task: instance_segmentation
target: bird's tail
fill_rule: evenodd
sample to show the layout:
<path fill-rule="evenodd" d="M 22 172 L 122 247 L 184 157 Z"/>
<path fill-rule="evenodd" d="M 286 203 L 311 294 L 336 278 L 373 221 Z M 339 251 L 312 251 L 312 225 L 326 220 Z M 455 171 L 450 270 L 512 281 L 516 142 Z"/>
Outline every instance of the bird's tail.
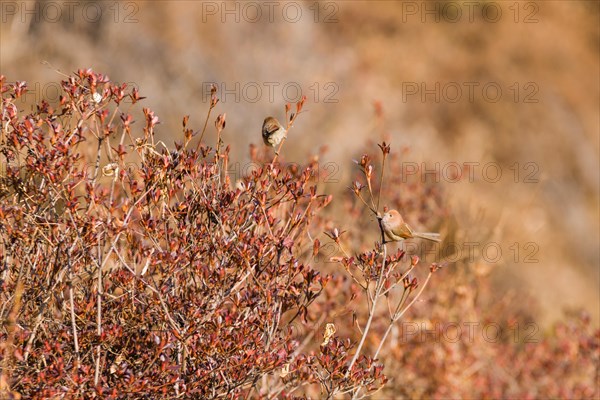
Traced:
<path fill-rule="evenodd" d="M 413 236 L 416 237 L 428 240 L 435 242 L 441 242 L 440 234 L 438 233 L 413 233 Z"/>

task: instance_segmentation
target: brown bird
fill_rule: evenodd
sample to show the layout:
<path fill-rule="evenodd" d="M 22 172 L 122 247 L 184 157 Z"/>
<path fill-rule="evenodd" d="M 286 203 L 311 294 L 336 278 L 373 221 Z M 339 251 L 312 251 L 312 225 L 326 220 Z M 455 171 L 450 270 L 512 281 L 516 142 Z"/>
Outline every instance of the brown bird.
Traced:
<path fill-rule="evenodd" d="M 411 228 L 403 219 L 399 212 L 395 210 L 390 210 L 385 213 L 381 219 L 381 224 L 385 234 L 391 241 L 398 241 L 411 238 L 420 238 L 436 242 L 441 242 L 440 235 L 437 233 L 420 233 L 414 232 Z"/>
<path fill-rule="evenodd" d="M 286 135 L 286 130 L 275 118 L 271 117 L 267 117 L 263 122 L 262 131 L 262 137 L 265 144 L 270 147 L 274 147 L 278 146 Z"/>

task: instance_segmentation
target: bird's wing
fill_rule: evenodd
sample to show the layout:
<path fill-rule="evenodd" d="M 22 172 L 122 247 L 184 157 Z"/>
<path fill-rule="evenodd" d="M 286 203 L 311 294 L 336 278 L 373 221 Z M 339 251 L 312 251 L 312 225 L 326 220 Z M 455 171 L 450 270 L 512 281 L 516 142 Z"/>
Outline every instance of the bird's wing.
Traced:
<path fill-rule="evenodd" d="M 406 239 L 407 238 L 413 238 L 414 236 L 413 231 L 409 225 L 405 223 L 401 225 L 396 233 L 400 236 Z"/>

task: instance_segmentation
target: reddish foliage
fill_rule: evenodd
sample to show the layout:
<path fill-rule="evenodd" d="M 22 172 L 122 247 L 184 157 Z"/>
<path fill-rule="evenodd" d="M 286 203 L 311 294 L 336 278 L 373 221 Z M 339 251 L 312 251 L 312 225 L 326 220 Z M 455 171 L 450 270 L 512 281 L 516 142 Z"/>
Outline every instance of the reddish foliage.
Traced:
<path fill-rule="evenodd" d="M 405 183 L 397 168 L 398 158 L 386 143 L 380 144 L 381 169 L 373 165 L 376 156 L 363 155 L 358 162 L 360 178 L 351 184 L 352 199 L 342 203 L 345 215 L 354 217 L 352 230 L 333 229 L 320 212 L 332 202 L 332 196 L 318 193 L 319 170 L 316 157 L 302 166 L 288 165 L 251 147 L 252 170 L 233 183 L 228 172 L 229 148 L 225 143 L 226 113 L 215 117 L 216 145 L 210 148 L 204 141 L 207 125 L 199 133 L 188 127 L 188 117 L 183 118 L 182 140 L 171 149 L 154 137 L 160 118 L 144 107 L 142 128 L 136 132 L 135 106 L 142 98 L 139 93 L 90 70 L 81 70 L 61 83 L 64 93 L 55 108 L 43 101 L 29 115 L 19 109 L 17 100 L 28 90 L 25 82 L 7 84 L 1 76 L 0 185 L 0 314 L 3 320 L 0 394 L 16 398 L 174 398 L 272 398 L 302 396 L 329 398 L 345 394 L 355 398 L 377 393 L 408 397 L 591 397 L 599 395 L 590 377 L 598 367 L 598 335 L 585 319 L 580 325 L 564 325 L 532 348 L 505 340 L 490 351 L 482 341 L 453 343 L 428 339 L 397 346 L 398 322 L 417 313 L 437 322 L 452 319 L 451 309 L 479 320 L 506 314 L 482 311 L 475 301 L 465 302 L 464 297 L 475 298 L 480 281 L 456 269 L 437 284 L 425 306 L 415 303 L 440 265 L 419 266 L 419 258 L 390 250 L 379 241 L 365 251 L 364 244 L 381 238 L 375 220 L 383 197 L 434 229 L 448 214 L 437 186 L 417 181 Z M 303 98 L 290 116 L 291 104 L 285 107 L 289 131 L 304 105 Z M 219 100 L 213 87 L 207 123 Z M 336 270 L 333 275 L 323 275 L 308 264 Z M 312 233 L 325 231 L 331 242 L 314 239 Z M 335 254 L 324 251 L 331 243 L 340 252 Z M 387 338 L 391 350 L 380 352 Z M 375 307 L 386 302 L 389 313 Z M 390 382 L 383 372 L 394 372 Z M 384 179 L 384 167 L 392 170 Z"/>

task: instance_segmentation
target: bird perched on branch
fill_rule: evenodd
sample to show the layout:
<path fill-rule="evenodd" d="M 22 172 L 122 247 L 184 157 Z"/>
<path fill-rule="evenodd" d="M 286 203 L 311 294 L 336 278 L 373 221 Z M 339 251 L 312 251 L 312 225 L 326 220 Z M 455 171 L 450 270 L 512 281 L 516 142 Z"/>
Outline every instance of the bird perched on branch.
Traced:
<path fill-rule="evenodd" d="M 267 117 L 263 122 L 262 131 L 262 137 L 265 144 L 270 147 L 277 147 L 286 136 L 287 131 L 275 118 L 271 117 Z"/>
<path fill-rule="evenodd" d="M 381 225 L 386 236 L 392 241 L 398 241 L 411 238 L 420 238 L 436 242 L 441 242 L 440 235 L 437 233 L 422 233 L 414 232 L 409 225 L 405 222 L 400 214 L 397 210 L 388 210 L 381 218 Z"/>

